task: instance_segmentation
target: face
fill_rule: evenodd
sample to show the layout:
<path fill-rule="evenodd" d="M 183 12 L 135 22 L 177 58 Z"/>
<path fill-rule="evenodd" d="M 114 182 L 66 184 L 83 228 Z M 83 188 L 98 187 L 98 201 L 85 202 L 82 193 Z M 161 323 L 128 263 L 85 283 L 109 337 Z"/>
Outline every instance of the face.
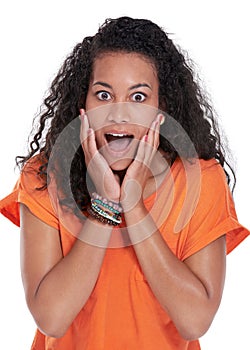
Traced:
<path fill-rule="evenodd" d="M 159 85 L 156 70 L 153 64 L 143 56 L 133 53 L 105 53 L 95 60 L 86 100 L 86 111 L 89 119 L 90 127 L 94 129 L 98 149 L 108 162 L 110 166 L 113 170 L 121 170 L 126 169 L 133 160 L 136 154 L 138 143 L 147 132 L 158 111 L 158 93 Z"/>

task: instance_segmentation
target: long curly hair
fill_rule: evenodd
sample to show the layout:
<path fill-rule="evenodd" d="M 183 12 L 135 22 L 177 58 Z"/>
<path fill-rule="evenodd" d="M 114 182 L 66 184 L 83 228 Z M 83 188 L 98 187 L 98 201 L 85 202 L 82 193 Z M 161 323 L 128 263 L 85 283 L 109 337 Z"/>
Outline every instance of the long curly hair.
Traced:
<path fill-rule="evenodd" d="M 193 144 L 199 158 L 207 160 L 215 157 L 224 169 L 229 183 L 231 179 L 235 185 L 235 176 L 232 168 L 225 159 L 225 154 L 215 117 L 215 113 L 207 96 L 200 87 L 199 79 L 195 76 L 191 61 L 183 51 L 175 45 L 164 30 L 149 20 L 123 17 L 115 19 L 107 19 L 94 36 L 85 37 L 82 42 L 77 44 L 70 55 L 66 59 L 52 83 L 38 118 L 38 123 L 31 135 L 28 156 L 16 156 L 16 163 L 22 168 L 34 155 L 38 154 L 40 165 L 38 173 L 44 180 L 44 184 L 40 189 L 44 189 L 49 185 L 48 164 L 54 164 L 51 168 L 55 173 L 57 184 L 62 194 L 61 203 L 75 211 L 76 204 L 81 210 L 85 210 L 90 200 L 86 181 L 87 171 L 83 152 L 79 139 L 80 121 L 77 117 L 80 108 L 84 108 L 94 61 L 101 54 L 107 52 L 139 53 L 148 59 L 155 65 L 159 82 L 159 107 L 178 122 L 186 132 Z M 169 142 L 169 138 L 163 136 L 167 130 L 163 130 L 160 140 L 160 146 L 169 156 L 171 165 L 180 154 L 179 148 L 184 157 L 189 158 L 193 156 L 192 151 L 180 137 L 178 150 Z M 68 124 L 71 126 L 63 138 L 63 142 L 55 142 Z M 70 180 L 65 175 L 65 168 L 70 173 Z"/>

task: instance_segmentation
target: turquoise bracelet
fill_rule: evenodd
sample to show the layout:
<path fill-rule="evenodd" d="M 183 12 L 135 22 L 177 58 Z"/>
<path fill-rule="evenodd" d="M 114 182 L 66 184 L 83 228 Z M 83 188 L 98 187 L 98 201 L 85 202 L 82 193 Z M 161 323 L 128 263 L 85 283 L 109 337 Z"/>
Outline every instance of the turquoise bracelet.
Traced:
<path fill-rule="evenodd" d="M 122 212 L 122 208 L 119 204 L 119 203 L 114 202 L 102 197 L 102 196 L 94 192 L 91 196 L 91 199 L 98 202 L 98 203 L 103 205 L 104 206 L 108 206 L 110 210 L 121 213 Z"/>
<path fill-rule="evenodd" d="M 120 213 L 119 215 L 105 211 L 101 208 L 96 205 L 92 203 L 91 207 L 93 211 L 94 211 L 98 214 L 107 219 L 112 221 L 113 222 L 117 225 L 119 225 L 122 221 Z"/>

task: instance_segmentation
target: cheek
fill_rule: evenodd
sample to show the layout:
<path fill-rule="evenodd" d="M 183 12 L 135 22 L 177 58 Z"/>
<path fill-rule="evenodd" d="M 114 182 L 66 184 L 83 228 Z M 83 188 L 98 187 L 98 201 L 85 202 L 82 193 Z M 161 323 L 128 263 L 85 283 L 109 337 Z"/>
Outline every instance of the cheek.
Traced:
<path fill-rule="evenodd" d="M 87 114 L 90 127 L 94 130 L 97 131 L 104 127 L 107 122 L 107 112 L 108 114 L 107 107 L 105 106 L 99 106 L 101 105 L 97 103 L 93 103 L 91 102 L 93 101 L 89 100 L 87 101 L 86 102 L 86 114 Z"/>
<path fill-rule="evenodd" d="M 94 104 L 93 98 L 92 97 L 89 92 L 87 94 L 85 106 L 85 110 L 87 111 L 95 107 Z"/>
<path fill-rule="evenodd" d="M 130 110 L 131 122 L 141 127 L 142 128 L 149 128 L 155 119 L 159 112 L 158 108 L 152 105 L 133 103 L 135 104 L 131 104 Z"/>
<path fill-rule="evenodd" d="M 140 135 L 140 136 L 145 134 L 155 119 L 159 112 L 158 108 L 151 105 L 142 104 L 136 103 L 118 103 L 102 105 L 96 103 L 90 98 L 86 98 L 86 113 L 88 117 L 89 123 L 91 128 L 97 132 L 103 128 L 104 126 L 116 123 L 120 124 L 121 120 L 121 115 L 123 115 L 126 122 L 126 124 L 133 125 L 136 129 L 136 134 Z"/>

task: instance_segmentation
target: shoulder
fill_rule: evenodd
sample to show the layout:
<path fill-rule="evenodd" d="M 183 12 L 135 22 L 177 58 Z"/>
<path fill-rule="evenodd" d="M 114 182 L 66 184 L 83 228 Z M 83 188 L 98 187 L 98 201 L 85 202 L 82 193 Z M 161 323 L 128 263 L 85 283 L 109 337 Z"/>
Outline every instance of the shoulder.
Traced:
<path fill-rule="evenodd" d="M 50 200 L 47 185 L 47 177 L 45 172 L 43 173 L 41 168 L 44 163 L 42 158 L 40 155 L 36 155 L 27 161 L 21 171 L 18 187 L 18 191 L 19 201 L 25 204 L 29 207 L 32 206 L 32 207 L 36 206 L 38 208 L 43 206 L 45 208 L 50 206 Z"/>
<path fill-rule="evenodd" d="M 57 222 L 56 213 L 52 204 L 52 198 L 49 194 L 46 185 L 47 184 L 46 177 L 40 175 L 40 168 L 43 164 L 42 160 L 40 156 L 36 156 L 27 161 L 22 170 L 18 180 L 12 192 L 0 202 L 0 211 L 14 223 L 19 226 L 20 222 L 19 204 L 21 203 L 26 205 L 33 214 L 43 221 L 57 228 Z"/>
<path fill-rule="evenodd" d="M 43 172 L 42 166 L 46 164 L 41 154 L 33 157 L 28 161 L 26 163 L 21 172 L 18 189 L 18 202 L 26 205 L 29 209 L 31 213 L 44 222 L 53 227 L 58 228 L 58 221 L 56 207 L 56 194 L 54 199 L 52 195 L 52 191 L 48 191 L 47 182 L 48 184 L 46 172 Z"/>
<path fill-rule="evenodd" d="M 219 161 L 213 158 L 208 160 L 200 159 L 199 158 L 199 162 L 203 176 L 204 175 L 208 174 L 215 175 L 217 174 L 220 178 L 222 176 L 225 180 L 226 178 L 226 176 L 223 168 Z"/>
<path fill-rule="evenodd" d="M 200 165 L 201 169 L 201 192 L 208 200 L 209 198 L 212 200 L 216 198 L 218 201 L 219 196 L 223 196 L 226 202 L 231 198 L 231 192 L 228 183 L 225 171 L 220 163 L 215 159 L 211 159 L 209 160 L 199 160 Z"/>
<path fill-rule="evenodd" d="M 44 158 L 39 154 L 29 159 L 25 164 L 21 171 L 20 178 L 20 182 L 21 186 L 31 190 L 33 189 L 46 188 L 47 184 L 47 177 L 45 171 L 43 174 L 42 170 L 42 167 L 46 165 L 46 162 Z"/>
<path fill-rule="evenodd" d="M 223 184 L 227 184 L 226 174 L 223 168 L 219 162 L 215 159 L 203 160 L 205 159 L 182 159 L 178 158 L 173 165 L 172 173 L 175 178 L 181 177 L 187 180 L 190 178 L 196 182 L 196 184 L 199 179 L 203 186 L 206 185 L 212 184 L 217 187 Z"/>

